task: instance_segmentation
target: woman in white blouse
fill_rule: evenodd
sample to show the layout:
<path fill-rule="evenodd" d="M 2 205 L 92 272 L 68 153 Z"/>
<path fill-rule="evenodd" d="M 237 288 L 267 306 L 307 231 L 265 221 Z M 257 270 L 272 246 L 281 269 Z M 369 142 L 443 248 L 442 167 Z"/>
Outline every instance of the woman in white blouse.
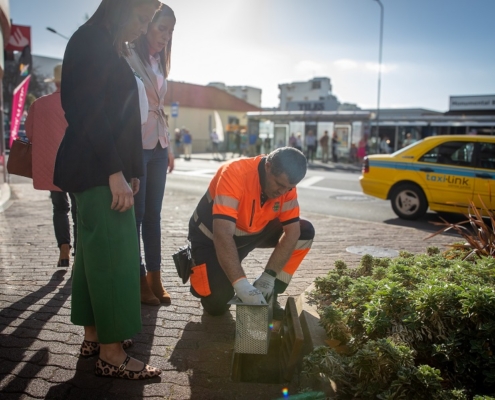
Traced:
<path fill-rule="evenodd" d="M 169 138 L 167 122 L 164 110 L 164 101 L 167 88 L 167 79 L 170 69 L 172 38 L 176 20 L 173 10 L 164 4 L 155 14 L 146 34 L 141 36 L 131 44 L 130 54 L 128 61 L 137 76 L 141 79 L 145 86 L 148 103 L 148 117 L 142 133 L 143 143 L 144 176 L 140 178 L 140 189 L 135 198 L 135 212 L 138 235 L 142 240 L 144 248 L 144 260 L 141 255 L 140 272 L 141 280 L 141 302 L 150 305 L 157 305 L 161 303 L 170 303 L 171 299 L 161 281 L 161 211 L 164 194 L 167 171 L 171 172 L 174 167 L 174 160 Z"/>

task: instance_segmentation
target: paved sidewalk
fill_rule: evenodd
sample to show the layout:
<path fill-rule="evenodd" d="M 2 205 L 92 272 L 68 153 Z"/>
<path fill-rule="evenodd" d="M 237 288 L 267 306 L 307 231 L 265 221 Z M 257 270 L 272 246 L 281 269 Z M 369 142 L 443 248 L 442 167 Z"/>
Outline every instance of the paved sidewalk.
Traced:
<path fill-rule="evenodd" d="M 94 376 L 93 370 L 96 359 L 78 359 L 78 350 L 83 338 L 82 328 L 70 324 L 70 270 L 55 268 L 58 255 L 51 220 L 51 203 L 46 192 L 34 191 L 29 180 L 17 180 L 11 185 L 13 205 L 0 215 L 0 399 L 153 399 L 194 400 L 273 399 L 282 398 L 283 384 L 236 383 L 229 380 L 235 329 L 235 311 L 224 317 L 204 316 L 198 300 L 192 296 L 176 275 L 171 255 L 174 250 L 184 243 L 188 219 L 199 198 L 168 190 L 165 195 L 163 218 L 163 278 L 172 296 L 172 305 L 159 307 L 142 306 L 143 331 L 135 337 L 135 345 L 128 351 L 131 355 L 163 369 L 161 380 L 138 382 L 98 378 Z M 333 265 L 335 260 L 344 259 L 350 265 L 356 265 L 361 257 L 345 252 L 348 246 L 371 245 L 422 253 L 427 246 L 451 243 L 456 239 L 448 236 L 441 236 L 427 242 L 423 240 L 429 233 L 413 229 L 368 222 L 363 222 L 302 212 L 315 224 L 317 234 L 313 248 L 301 266 L 288 290 L 288 295 L 297 296 L 311 284 L 315 277 L 324 275 Z M 249 256 L 244 264 L 250 279 L 258 275 L 269 257 L 269 250 L 258 250 Z M 295 394 L 298 388 L 289 385 L 289 394 Z M 282 297 L 280 302 L 285 303 L 287 297 Z"/>

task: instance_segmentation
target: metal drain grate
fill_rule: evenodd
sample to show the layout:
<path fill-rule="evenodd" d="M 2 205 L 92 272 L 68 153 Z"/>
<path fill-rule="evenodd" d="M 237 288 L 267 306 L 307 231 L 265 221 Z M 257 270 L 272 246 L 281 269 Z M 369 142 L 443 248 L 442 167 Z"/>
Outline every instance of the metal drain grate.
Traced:
<path fill-rule="evenodd" d="M 297 311 L 295 300 L 293 297 L 288 297 L 287 303 L 285 309 L 285 315 L 282 327 L 282 334 L 280 352 L 280 363 L 281 375 L 285 381 L 290 381 L 294 373 L 296 367 L 303 347 L 304 337 Z"/>

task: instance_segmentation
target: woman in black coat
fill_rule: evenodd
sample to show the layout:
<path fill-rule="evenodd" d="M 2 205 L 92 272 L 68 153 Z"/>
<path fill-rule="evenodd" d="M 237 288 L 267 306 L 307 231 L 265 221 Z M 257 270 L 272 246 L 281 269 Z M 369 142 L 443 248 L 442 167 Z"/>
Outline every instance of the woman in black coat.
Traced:
<path fill-rule="evenodd" d="M 135 379 L 152 378 L 162 372 L 128 356 L 124 349 L 133 343 L 128 338 L 141 331 L 139 280 L 139 254 L 133 207 L 133 196 L 139 189 L 139 178 L 143 173 L 140 108 L 136 78 L 124 58 L 127 54 L 125 42 L 134 40 L 145 31 L 160 3 L 156 0 L 103 0 L 96 13 L 70 38 L 63 61 L 61 99 L 68 126 L 57 155 L 53 182 L 63 190 L 74 193 L 78 206 L 78 241 L 76 258 L 73 270 L 71 320 L 74 324 L 84 326 L 85 335 L 81 350 L 81 356 L 99 355 L 95 371 L 96 375 Z"/>

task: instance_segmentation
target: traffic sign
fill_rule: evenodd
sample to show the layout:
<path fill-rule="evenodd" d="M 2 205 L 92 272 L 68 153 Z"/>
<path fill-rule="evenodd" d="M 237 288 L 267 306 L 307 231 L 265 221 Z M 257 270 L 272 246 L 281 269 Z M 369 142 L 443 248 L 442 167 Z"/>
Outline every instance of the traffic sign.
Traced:
<path fill-rule="evenodd" d="M 179 103 L 177 102 L 173 102 L 171 105 L 171 116 L 175 118 L 178 117 L 179 113 Z"/>

